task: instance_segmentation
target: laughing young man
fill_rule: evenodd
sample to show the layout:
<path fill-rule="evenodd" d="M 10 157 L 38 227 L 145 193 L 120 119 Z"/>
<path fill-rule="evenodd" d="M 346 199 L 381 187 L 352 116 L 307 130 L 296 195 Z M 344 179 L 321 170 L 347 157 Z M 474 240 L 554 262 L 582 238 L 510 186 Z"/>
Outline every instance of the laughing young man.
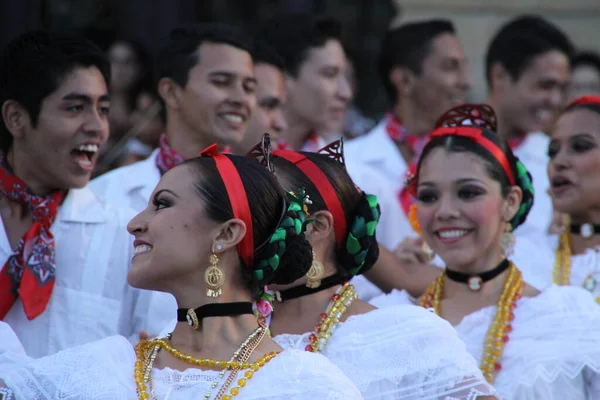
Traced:
<path fill-rule="evenodd" d="M 145 325 L 149 294 L 128 287 L 126 277 L 133 251 L 131 238 L 125 228 L 133 212 L 114 207 L 97 198 L 86 186 L 96 162 L 99 147 L 107 140 L 109 133 L 107 116 L 110 104 L 108 93 L 109 65 L 100 49 L 88 41 L 74 37 L 50 35 L 42 32 L 31 32 L 15 39 L 5 48 L 0 69 L 0 103 L 2 107 L 2 121 L 0 128 L 0 212 L 3 228 L 0 232 L 0 257 L 4 261 L 0 271 L 0 319 L 12 326 L 29 356 L 40 357 L 73 346 L 117 334 L 135 338 L 140 331 L 150 329 Z"/>

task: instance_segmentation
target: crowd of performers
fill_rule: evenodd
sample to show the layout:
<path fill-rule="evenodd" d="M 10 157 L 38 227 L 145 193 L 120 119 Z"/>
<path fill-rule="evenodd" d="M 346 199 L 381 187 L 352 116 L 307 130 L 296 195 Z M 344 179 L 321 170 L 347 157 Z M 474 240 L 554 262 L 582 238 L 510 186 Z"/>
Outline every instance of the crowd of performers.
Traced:
<path fill-rule="evenodd" d="M 252 37 L 234 27 L 220 24 L 197 24 L 178 27 L 162 43 L 157 59 L 157 88 L 167 126 L 158 146 L 147 159 L 106 173 L 90 181 L 101 147 L 109 138 L 110 66 L 102 51 L 84 38 L 34 31 L 16 38 L 4 50 L 0 68 L 1 129 L 0 134 L 0 252 L 6 260 L 0 271 L 0 400 L 74 399 L 429 399 L 600 400 L 600 216 L 596 202 L 600 188 L 600 96 L 578 96 L 565 107 L 573 46 L 560 30 L 541 17 L 525 16 L 509 22 L 496 33 L 485 59 L 490 104 L 466 104 L 470 82 L 462 49 L 450 21 L 438 20 L 405 24 L 387 33 L 377 62 L 391 104 L 387 116 L 368 133 L 344 143 L 339 132 L 352 91 L 345 75 L 345 58 L 339 25 L 332 19 L 303 15 L 278 18 Z"/>

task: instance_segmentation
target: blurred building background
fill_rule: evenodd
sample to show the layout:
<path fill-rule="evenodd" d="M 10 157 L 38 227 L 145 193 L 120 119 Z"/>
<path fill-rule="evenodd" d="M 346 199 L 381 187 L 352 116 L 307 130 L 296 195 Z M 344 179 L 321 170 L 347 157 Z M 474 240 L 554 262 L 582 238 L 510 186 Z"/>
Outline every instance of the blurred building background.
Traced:
<path fill-rule="evenodd" d="M 513 16 L 524 13 L 535 13 L 547 17 L 562 27 L 577 45 L 584 49 L 600 50 L 600 0 L 332 0 L 0 0 L 0 46 L 4 46 L 10 39 L 28 29 L 37 28 L 56 30 L 79 30 L 106 49 L 117 36 L 134 37 L 146 44 L 151 51 L 159 39 L 178 23 L 196 21 L 219 21 L 239 24 L 251 30 L 255 29 L 271 17 L 281 12 L 311 12 L 332 15 L 341 20 L 345 28 L 344 42 L 353 60 L 359 85 L 356 103 L 368 116 L 377 117 L 385 110 L 385 101 L 377 75 L 374 59 L 378 51 L 380 39 L 388 28 L 407 21 L 433 17 L 445 17 L 454 21 L 470 61 L 475 86 L 472 93 L 473 100 L 484 100 L 486 90 L 483 75 L 483 59 L 489 38 L 501 23 Z"/>

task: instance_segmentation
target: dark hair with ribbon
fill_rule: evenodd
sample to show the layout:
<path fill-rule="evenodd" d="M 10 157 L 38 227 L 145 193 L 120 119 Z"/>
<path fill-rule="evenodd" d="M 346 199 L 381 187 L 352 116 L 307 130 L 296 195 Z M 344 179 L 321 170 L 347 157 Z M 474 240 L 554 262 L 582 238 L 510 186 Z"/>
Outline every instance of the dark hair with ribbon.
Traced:
<path fill-rule="evenodd" d="M 467 104 L 451 109 L 438 120 L 437 127 L 430 136 L 430 140 L 424 148 L 418 163 L 414 179 L 409 183 L 415 197 L 420 169 L 423 162 L 435 148 L 442 147 L 449 152 L 467 152 L 475 154 L 483 160 L 489 176 L 500 184 L 502 195 L 506 196 L 512 186 L 519 186 L 523 192 L 523 196 L 520 207 L 510 223 L 514 230 L 525 221 L 527 216 L 533 205 L 534 195 L 532 178 L 526 168 L 514 154 L 506 142 L 497 135 L 493 129 L 496 129 L 496 116 L 492 108 L 487 105 L 480 105 Z"/>
<path fill-rule="evenodd" d="M 222 222 L 235 218 L 242 220 L 246 225 L 247 233 L 237 246 L 243 270 L 254 296 L 261 296 L 265 286 L 271 283 L 288 284 L 300 278 L 310 269 L 312 257 L 310 244 L 303 235 L 304 222 L 306 217 L 301 206 L 294 201 L 290 201 L 273 174 L 249 158 L 241 156 L 218 154 L 216 144 L 202 151 L 201 156 L 187 161 L 183 164 L 199 175 L 194 187 L 205 203 L 205 214 L 213 220 Z"/>
<path fill-rule="evenodd" d="M 582 96 L 576 99 L 569 104 L 565 109 L 563 113 L 566 113 L 573 110 L 580 109 L 586 109 L 594 112 L 600 115 L 600 96 L 593 96 L 589 95 L 587 96 Z"/>
<path fill-rule="evenodd" d="M 328 210 L 333 215 L 338 273 L 346 277 L 363 273 L 370 269 L 377 260 L 379 252 L 375 231 L 380 215 L 380 211 L 376 196 L 367 194 L 357 189 L 345 168 L 343 154 L 343 143 L 341 140 L 332 143 L 315 153 L 278 150 L 273 153 L 277 173 L 281 175 L 284 185 L 290 188 L 303 188 L 310 197 L 309 212 Z"/>

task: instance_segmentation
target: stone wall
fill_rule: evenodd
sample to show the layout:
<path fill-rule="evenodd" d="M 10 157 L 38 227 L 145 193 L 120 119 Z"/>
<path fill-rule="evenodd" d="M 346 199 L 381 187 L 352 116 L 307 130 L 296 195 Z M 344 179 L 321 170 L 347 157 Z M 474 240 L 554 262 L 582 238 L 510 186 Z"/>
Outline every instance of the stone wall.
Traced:
<path fill-rule="evenodd" d="M 479 102 L 485 98 L 486 90 L 484 79 L 484 59 L 486 48 L 491 37 L 503 22 L 511 18 L 524 13 L 533 13 L 542 15 L 558 25 L 569 35 L 576 45 L 582 48 L 600 51 L 600 0 L 394 0 L 396 6 L 399 10 L 398 17 L 393 21 L 392 26 L 396 26 L 404 22 L 435 17 L 443 17 L 451 19 L 455 24 L 469 59 L 474 85 L 472 99 Z"/>

